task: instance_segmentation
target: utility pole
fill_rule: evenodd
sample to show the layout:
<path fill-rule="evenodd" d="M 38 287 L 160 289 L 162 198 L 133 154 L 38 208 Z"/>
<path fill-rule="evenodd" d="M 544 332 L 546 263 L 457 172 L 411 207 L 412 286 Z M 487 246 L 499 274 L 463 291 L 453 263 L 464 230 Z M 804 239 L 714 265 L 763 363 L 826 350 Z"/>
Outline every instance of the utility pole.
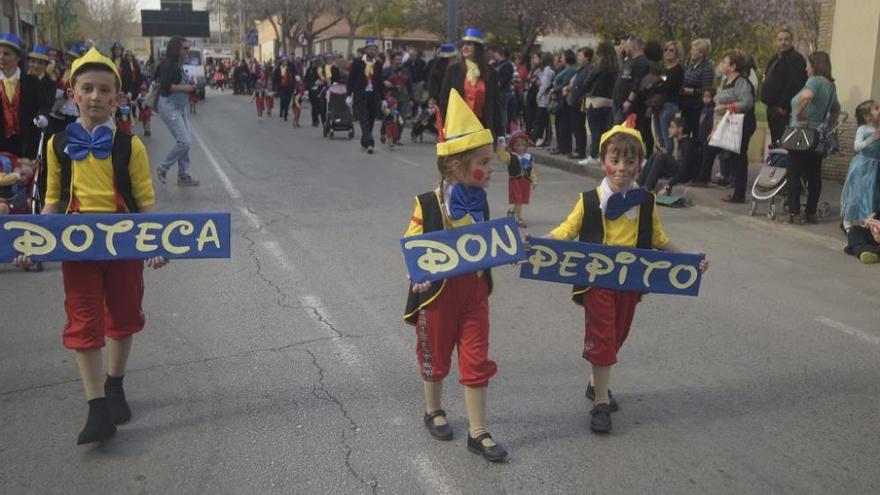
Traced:
<path fill-rule="evenodd" d="M 458 0 L 447 0 L 447 43 L 456 43 L 458 36 L 458 17 L 459 4 Z"/>
<path fill-rule="evenodd" d="M 239 0 L 238 4 L 239 6 L 239 18 L 240 40 L 241 48 L 240 53 L 242 59 L 246 60 L 247 58 L 245 54 L 246 38 L 246 34 L 244 31 L 243 5 L 243 0 Z"/>

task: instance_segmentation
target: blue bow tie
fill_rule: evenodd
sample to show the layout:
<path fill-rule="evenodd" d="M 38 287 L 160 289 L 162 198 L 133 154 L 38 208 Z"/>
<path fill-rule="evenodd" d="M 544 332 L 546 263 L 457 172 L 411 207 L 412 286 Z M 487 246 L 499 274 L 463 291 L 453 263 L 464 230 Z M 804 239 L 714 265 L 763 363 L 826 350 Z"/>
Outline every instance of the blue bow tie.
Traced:
<path fill-rule="evenodd" d="M 608 199 L 605 210 L 605 215 L 607 219 L 614 220 L 618 218 L 631 208 L 640 205 L 644 198 L 644 190 L 640 188 L 628 190 L 625 196 L 619 192 L 613 193 Z"/>
<path fill-rule="evenodd" d="M 78 161 L 83 160 L 91 153 L 95 158 L 104 159 L 110 155 L 113 143 L 113 130 L 107 126 L 98 126 L 92 134 L 79 123 L 75 122 L 67 126 L 66 130 L 67 136 L 67 144 L 65 150 L 72 160 Z"/>
<path fill-rule="evenodd" d="M 457 184 L 452 187 L 449 204 L 450 216 L 455 220 L 461 220 L 465 215 L 470 214 L 475 222 L 482 222 L 485 218 L 485 212 L 487 200 L 486 191 L 482 188 L 465 186 L 461 184 Z"/>

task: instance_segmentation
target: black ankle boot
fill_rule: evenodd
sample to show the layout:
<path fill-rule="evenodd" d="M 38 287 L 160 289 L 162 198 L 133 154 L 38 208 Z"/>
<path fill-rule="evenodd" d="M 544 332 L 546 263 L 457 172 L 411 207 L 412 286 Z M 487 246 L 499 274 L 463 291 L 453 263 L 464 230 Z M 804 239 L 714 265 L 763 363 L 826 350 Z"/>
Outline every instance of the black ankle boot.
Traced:
<path fill-rule="evenodd" d="M 88 401 L 89 407 L 89 411 L 86 424 L 78 436 L 77 445 L 80 445 L 104 441 L 110 438 L 117 431 L 112 421 L 109 407 L 105 398 L 99 398 Z"/>
<path fill-rule="evenodd" d="M 123 380 L 124 376 L 116 377 L 112 377 L 108 375 L 104 387 L 107 404 L 109 408 L 112 421 L 115 426 L 126 422 L 131 418 L 131 411 L 125 397 L 125 393 L 123 387 Z"/>

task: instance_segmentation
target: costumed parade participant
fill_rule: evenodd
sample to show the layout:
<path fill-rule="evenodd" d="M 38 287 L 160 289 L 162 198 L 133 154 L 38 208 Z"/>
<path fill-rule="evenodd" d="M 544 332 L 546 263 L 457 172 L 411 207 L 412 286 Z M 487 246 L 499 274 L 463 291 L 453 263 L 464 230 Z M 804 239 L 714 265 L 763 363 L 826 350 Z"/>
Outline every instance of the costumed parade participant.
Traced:
<path fill-rule="evenodd" d="M 508 163 L 507 167 L 509 176 L 508 189 L 509 205 L 508 216 L 514 216 L 519 227 L 523 228 L 527 227 L 522 215 L 522 206 L 530 203 L 531 190 L 537 185 L 537 176 L 534 165 L 534 159 L 532 154 L 528 152 L 529 139 L 527 134 L 520 129 L 516 129 L 509 137 L 507 141 L 507 150 L 499 148 L 497 152 L 502 163 Z"/>
<path fill-rule="evenodd" d="M 655 207 L 654 195 L 641 188 L 635 181 L 646 152 L 641 134 L 631 127 L 635 121 L 631 115 L 626 124 L 616 125 L 602 135 L 600 141 L 600 161 L 606 176 L 596 189 L 583 192 L 573 210 L 565 221 L 548 234 L 550 238 L 632 248 L 655 249 L 676 252 L 681 252 L 666 236 Z M 574 286 L 572 294 L 573 300 L 585 309 L 585 334 L 583 356 L 592 366 L 592 374 L 585 395 L 595 403 L 591 411 L 590 427 L 593 432 L 606 433 L 611 431 L 611 412 L 619 410 L 619 404 L 612 395 L 609 386 L 611 366 L 617 363 L 617 355 L 629 333 L 637 304 L 641 298 L 640 292 Z M 704 259 L 700 263 L 700 270 L 706 272 L 709 262 Z"/>
<path fill-rule="evenodd" d="M 44 128 L 48 123 L 47 116 L 50 103 L 45 100 L 43 87 L 38 79 L 21 71 L 20 66 L 23 56 L 22 42 L 15 34 L 7 33 L 0 36 L 0 99 L 2 125 L 2 136 L 0 136 L 0 151 L 5 151 L 20 157 L 36 159 L 40 133 L 37 124 Z"/>
<path fill-rule="evenodd" d="M 442 84 L 445 77 L 446 70 L 451 60 L 455 58 L 458 54 L 454 44 L 449 43 L 441 45 L 434 59 L 429 62 L 426 70 L 428 74 L 428 96 L 438 102 L 442 100 L 441 95 Z"/>
<path fill-rule="evenodd" d="M 121 93 L 119 96 L 119 102 L 115 114 L 116 125 L 117 129 L 128 134 L 132 134 L 133 117 L 132 106 L 127 94 Z"/>
<path fill-rule="evenodd" d="M 256 81 L 254 91 L 251 97 L 256 109 L 258 118 L 259 121 L 263 121 L 266 108 L 267 91 L 266 86 L 266 79 L 260 78 Z"/>
<path fill-rule="evenodd" d="M 49 60 L 49 48 L 43 45 L 36 45 L 28 56 L 28 73 L 39 80 L 43 93 L 44 105 L 51 105 L 56 99 L 57 84 L 51 77 L 48 72 Z"/>
<path fill-rule="evenodd" d="M 440 441 L 452 440 L 453 432 L 441 403 L 443 379 L 449 374 L 452 351 L 458 348 L 460 382 L 463 386 L 470 427 L 466 447 L 493 462 L 500 462 L 508 456 L 506 450 L 494 441 L 485 426 L 488 381 L 498 371 L 495 362 L 489 359 L 489 317 L 488 298 L 493 286 L 490 269 L 438 281 L 411 285 L 404 318 L 407 323 L 416 327 L 418 365 L 422 380 L 426 404 L 423 421 L 430 434 Z M 437 188 L 416 197 L 415 206 L 405 237 L 464 226 L 490 219 L 485 189 L 492 173 L 493 140 L 492 131 L 485 129 L 458 93 L 453 90 L 450 96 L 446 122 L 437 149 L 440 183 Z"/>
<path fill-rule="evenodd" d="M 463 98 L 482 124 L 496 136 L 504 136 L 506 133 L 501 123 L 500 94 L 496 71 L 487 64 L 485 52 L 485 41 L 483 33 L 479 30 L 471 27 L 467 29 L 462 39 L 461 52 L 461 61 L 450 65 L 446 71 L 441 90 L 440 111 L 444 118 L 450 89 L 455 89 Z"/>
<path fill-rule="evenodd" d="M 364 56 L 353 60 L 347 88 L 348 95 L 353 95 L 353 107 L 355 118 L 359 121 L 361 129 L 361 147 L 366 152 L 372 154 L 374 150 L 375 142 L 373 138 L 373 129 L 376 120 L 380 115 L 383 98 L 382 64 L 376 58 L 378 46 L 372 38 L 368 38 L 364 50 Z"/>
<path fill-rule="evenodd" d="M 48 186 L 44 214 L 102 213 L 147 213 L 154 209 L 154 195 L 146 149 L 140 140 L 115 128 L 112 117 L 121 89 L 121 80 L 116 64 L 94 49 L 73 63 L 70 84 L 74 98 L 80 108 L 81 118 L 50 139 L 47 152 Z M 132 415 L 122 386 L 134 334 L 145 328 L 142 308 L 144 260 L 113 260 L 62 262 L 67 320 L 62 334 L 65 347 L 74 351 L 88 405 L 87 421 L 77 440 L 78 445 L 107 440 L 116 432 L 116 425 L 127 422 Z M 158 268 L 168 263 L 162 256 L 146 260 L 146 266 Z M 30 258 L 21 255 L 15 262 L 20 266 L 30 266 Z M 107 338 L 107 370 L 104 376 L 102 354 Z M 114 171 L 124 171 L 124 175 L 115 175 Z"/>
<path fill-rule="evenodd" d="M 50 114 L 50 130 L 52 134 L 62 131 L 79 117 L 79 110 L 73 99 L 69 84 L 71 73 L 72 64 L 88 50 L 88 45 L 81 43 L 69 47 L 66 53 L 70 64 L 62 75 L 62 79 L 59 83 L 59 88 L 62 95 L 57 98 Z"/>
<path fill-rule="evenodd" d="M 388 144 L 389 149 L 393 150 L 395 146 L 399 144 L 400 135 L 404 125 L 404 120 L 400 113 L 398 101 L 395 98 L 388 96 L 383 103 L 383 115 L 384 141 Z"/>
<path fill-rule="evenodd" d="M 141 123 L 143 127 L 143 132 L 145 137 L 150 137 L 151 133 L 150 124 L 152 116 L 152 109 L 147 105 L 146 100 L 148 89 L 146 82 L 141 85 L 139 97 L 137 99 L 138 114 L 137 118 Z"/>

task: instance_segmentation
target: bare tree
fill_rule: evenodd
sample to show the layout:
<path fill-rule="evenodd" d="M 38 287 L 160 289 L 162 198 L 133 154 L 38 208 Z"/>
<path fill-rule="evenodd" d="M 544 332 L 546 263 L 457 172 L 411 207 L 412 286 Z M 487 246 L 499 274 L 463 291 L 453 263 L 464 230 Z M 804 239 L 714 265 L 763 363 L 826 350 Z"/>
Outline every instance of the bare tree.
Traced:
<path fill-rule="evenodd" d="M 135 20 L 138 12 L 138 0 L 81 0 L 86 14 L 82 20 L 83 25 L 88 29 L 89 36 L 97 42 L 112 42 L 123 38 L 129 25 Z"/>
<path fill-rule="evenodd" d="M 798 36 L 807 52 L 811 52 L 817 50 L 819 46 L 819 37 L 821 14 L 822 0 L 797 0 L 795 10 L 800 27 Z"/>
<path fill-rule="evenodd" d="M 80 0 L 45 0 L 45 12 L 49 15 L 44 15 L 40 16 L 41 26 L 45 33 L 49 33 L 54 46 L 65 48 L 65 29 L 70 26 L 65 26 L 65 19 L 71 19 L 71 12 L 73 8 Z"/>

